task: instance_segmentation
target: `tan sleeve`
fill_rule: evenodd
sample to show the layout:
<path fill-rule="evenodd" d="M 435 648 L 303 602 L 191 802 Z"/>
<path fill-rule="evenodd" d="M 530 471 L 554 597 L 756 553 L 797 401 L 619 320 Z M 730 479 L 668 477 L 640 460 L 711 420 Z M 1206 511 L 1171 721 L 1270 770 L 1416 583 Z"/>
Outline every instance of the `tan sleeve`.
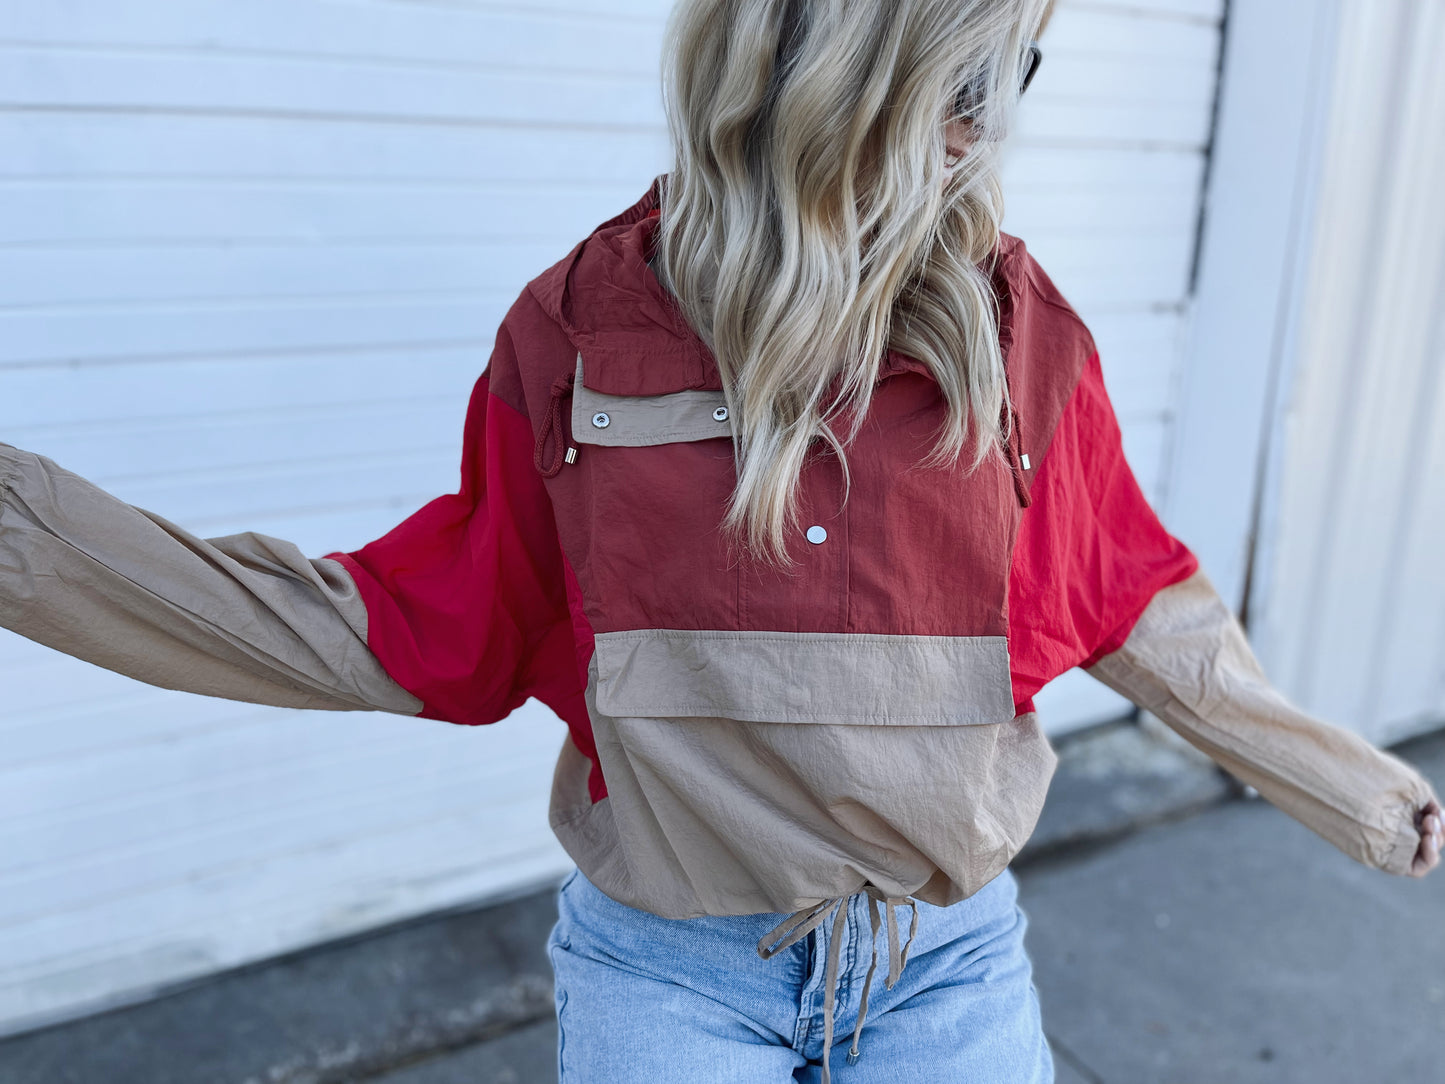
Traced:
<path fill-rule="evenodd" d="M 1421 840 L 1414 814 L 1436 795 L 1419 770 L 1347 729 L 1319 720 L 1297 709 L 1271 686 L 1239 622 L 1202 570 L 1156 594 L 1123 645 L 1085 670 L 1112 689 L 1151 712 L 1239 780 L 1359 862 L 1395 874 L 1407 875 Z"/>
<path fill-rule="evenodd" d="M 251 532 L 203 540 L 155 514 L 127 504 L 46 458 L 0 442 L 0 626 L 62 652 L 156 686 L 259 704 L 333 710 L 377 710 L 415 716 L 423 703 L 395 682 L 367 647 L 367 611 L 353 581 L 338 561 L 306 558 L 292 543 Z"/>

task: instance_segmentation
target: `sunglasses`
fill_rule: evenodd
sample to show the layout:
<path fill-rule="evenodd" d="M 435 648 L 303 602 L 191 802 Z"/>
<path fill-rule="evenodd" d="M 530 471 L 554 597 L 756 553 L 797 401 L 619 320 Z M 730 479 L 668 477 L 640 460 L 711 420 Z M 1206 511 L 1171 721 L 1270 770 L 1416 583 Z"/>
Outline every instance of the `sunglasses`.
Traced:
<path fill-rule="evenodd" d="M 976 80 L 962 91 L 954 103 L 954 114 L 959 117 L 969 117 L 977 114 L 980 107 L 984 89 L 980 84 L 980 80 Z M 1028 44 L 1025 62 L 1025 69 L 1019 89 L 1020 96 L 1027 91 L 1040 65 L 1042 57 L 1041 49 L 1035 40 Z"/>

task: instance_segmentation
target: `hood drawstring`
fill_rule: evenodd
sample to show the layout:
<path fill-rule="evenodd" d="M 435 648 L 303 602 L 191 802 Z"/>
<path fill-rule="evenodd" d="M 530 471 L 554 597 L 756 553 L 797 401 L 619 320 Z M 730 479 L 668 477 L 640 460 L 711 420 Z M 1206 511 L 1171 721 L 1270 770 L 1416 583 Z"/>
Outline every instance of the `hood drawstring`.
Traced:
<path fill-rule="evenodd" d="M 1007 405 L 1007 410 L 1011 423 L 1011 431 L 1008 438 L 1004 443 L 1004 448 L 1013 477 L 1016 494 L 1021 506 L 1025 508 L 1030 507 L 1031 499 L 1024 473 L 1030 467 L 1027 454 L 1022 452 L 1023 444 L 1019 414 L 1011 400 Z M 1014 447 L 1017 442 L 1018 450 Z"/>
<path fill-rule="evenodd" d="M 543 420 L 534 451 L 534 465 L 543 477 L 551 478 L 559 472 L 564 462 L 571 462 L 576 450 L 567 447 L 560 400 L 571 394 L 575 378 L 575 372 L 570 372 L 556 378 L 552 385 L 549 406 Z M 551 464 L 544 467 L 543 458 L 547 441 L 555 432 L 556 450 Z"/>
<path fill-rule="evenodd" d="M 764 960 L 794 944 L 823 923 L 830 912 L 836 912 L 824 981 L 825 988 L 824 1017 L 825 1032 L 822 1060 L 822 1084 L 830 1084 L 829 1055 L 833 1038 L 834 1004 L 842 930 L 849 900 L 860 893 L 856 892 L 848 896 L 825 899 L 818 904 L 793 913 L 758 942 L 757 951 Z M 885 986 L 890 990 L 896 984 L 906 963 L 908 952 L 917 930 L 918 914 L 915 901 L 908 897 L 889 897 L 870 883 L 859 891 L 868 896 L 870 922 L 873 938 L 872 957 L 863 988 L 857 1020 L 847 1060 L 849 1065 L 856 1064 L 861 1055 L 859 1043 L 867 1008 L 868 996 L 877 961 L 877 935 L 880 925 L 877 902 L 884 901 L 887 918 L 889 954 L 889 971 Z M 912 912 L 908 937 L 900 952 L 895 906 L 908 903 Z M 769 942 L 786 933 L 786 939 L 768 948 Z"/>

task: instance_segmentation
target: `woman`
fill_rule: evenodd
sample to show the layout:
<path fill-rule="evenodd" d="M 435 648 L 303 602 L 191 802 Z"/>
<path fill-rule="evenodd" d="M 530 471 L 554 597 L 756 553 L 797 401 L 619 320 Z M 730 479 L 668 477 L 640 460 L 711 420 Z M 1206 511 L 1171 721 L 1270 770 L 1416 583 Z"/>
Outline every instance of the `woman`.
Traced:
<path fill-rule="evenodd" d="M 666 73 L 676 169 L 523 290 L 472 393 L 464 433 L 461 484 L 361 550 L 309 560 L 284 541 L 249 533 L 205 540 L 119 501 L 46 459 L 0 444 L 0 624 L 66 652 L 161 686 L 281 706 L 392 712 L 471 725 L 496 722 L 534 695 L 569 725 L 554 777 L 550 824 L 578 867 L 563 884 L 549 948 L 555 971 L 563 1082 L 890 1080 L 1051 1081 L 1010 861 L 1032 832 L 1056 762 L 1031 699 L 1047 681 L 1076 665 L 1153 711 L 1227 769 L 1362 863 L 1418 877 L 1438 864 L 1441 810 L 1428 782 L 1406 763 L 1292 707 L 1269 687 L 1236 621 L 1185 546 L 1162 528 L 1128 469 L 1091 336 L 1021 241 L 1000 233 L 997 149 L 1037 62 L 1047 0 L 683 0 L 669 27 Z M 845 1059 L 831 1049 L 837 1021 L 853 1028 Z M 873 986 L 881 936 L 888 975 Z M 906 940 L 894 909 L 911 907 Z"/>

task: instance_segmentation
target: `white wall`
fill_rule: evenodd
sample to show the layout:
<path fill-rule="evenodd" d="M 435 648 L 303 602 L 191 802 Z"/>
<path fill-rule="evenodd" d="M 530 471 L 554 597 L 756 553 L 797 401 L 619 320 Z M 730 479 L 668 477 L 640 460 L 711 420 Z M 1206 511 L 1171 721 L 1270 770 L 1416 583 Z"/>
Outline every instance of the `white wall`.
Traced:
<path fill-rule="evenodd" d="M 1319 99 L 1325 118 L 1318 194 L 1304 242 L 1294 350 L 1281 377 L 1250 608 L 1256 646 L 1273 681 L 1303 706 L 1385 745 L 1445 723 L 1445 206 L 1441 200 L 1445 163 L 1445 5 L 1401 0 L 1338 0 L 1335 53 Z"/>
<path fill-rule="evenodd" d="M 290 539 L 312 554 L 361 546 L 438 493 L 455 489 L 465 397 L 488 355 L 495 326 L 524 282 L 559 258 L 592 226 L 633 202 L 667 163 L 655 69 L 666 0 L 558 0 L 545 6 L 403 0 L 0 1 L 0 433 L 6 441 L 45 454 L 126 499 L 209 536 L 250 529 Z M 500 726 L 472 729 L 382 715 L 287 712 L 151 689 L 0 632 L 0 1031 L 13 1031 L 142 996 L 181 980 L 426 911 L 533 888 L 567 868 L 545 820 L 546 790 L 563 726 L 533 703 Z M 1135 467 L 1159 496 L 1218 37 L 1219 0 L 1113 4 L 1063 1 L 1009 163 L 1009 231 L 1023 235 L 1094 328 Z M 1056 732 L 1126 706 L 1086 678 L 1058 682 L 1039 699 Z"/>
<path fill-rule="evenodd" d="M 1191 308 L 1191 339 L 1164 516 L 1197 549 L 1211 577 L 1244 618 L 1270 681 L 1307 711 L 1384 745 L 1439 727 L 1445 716 L 1445 484 L 1445 210 L 1438 196 L 1445 167 L 1445 71 L 1437 61 L 1445 42 L 1445 8 L 1406 0 L 1232 0 L 1221 111 L 1198 294 Z"/>

